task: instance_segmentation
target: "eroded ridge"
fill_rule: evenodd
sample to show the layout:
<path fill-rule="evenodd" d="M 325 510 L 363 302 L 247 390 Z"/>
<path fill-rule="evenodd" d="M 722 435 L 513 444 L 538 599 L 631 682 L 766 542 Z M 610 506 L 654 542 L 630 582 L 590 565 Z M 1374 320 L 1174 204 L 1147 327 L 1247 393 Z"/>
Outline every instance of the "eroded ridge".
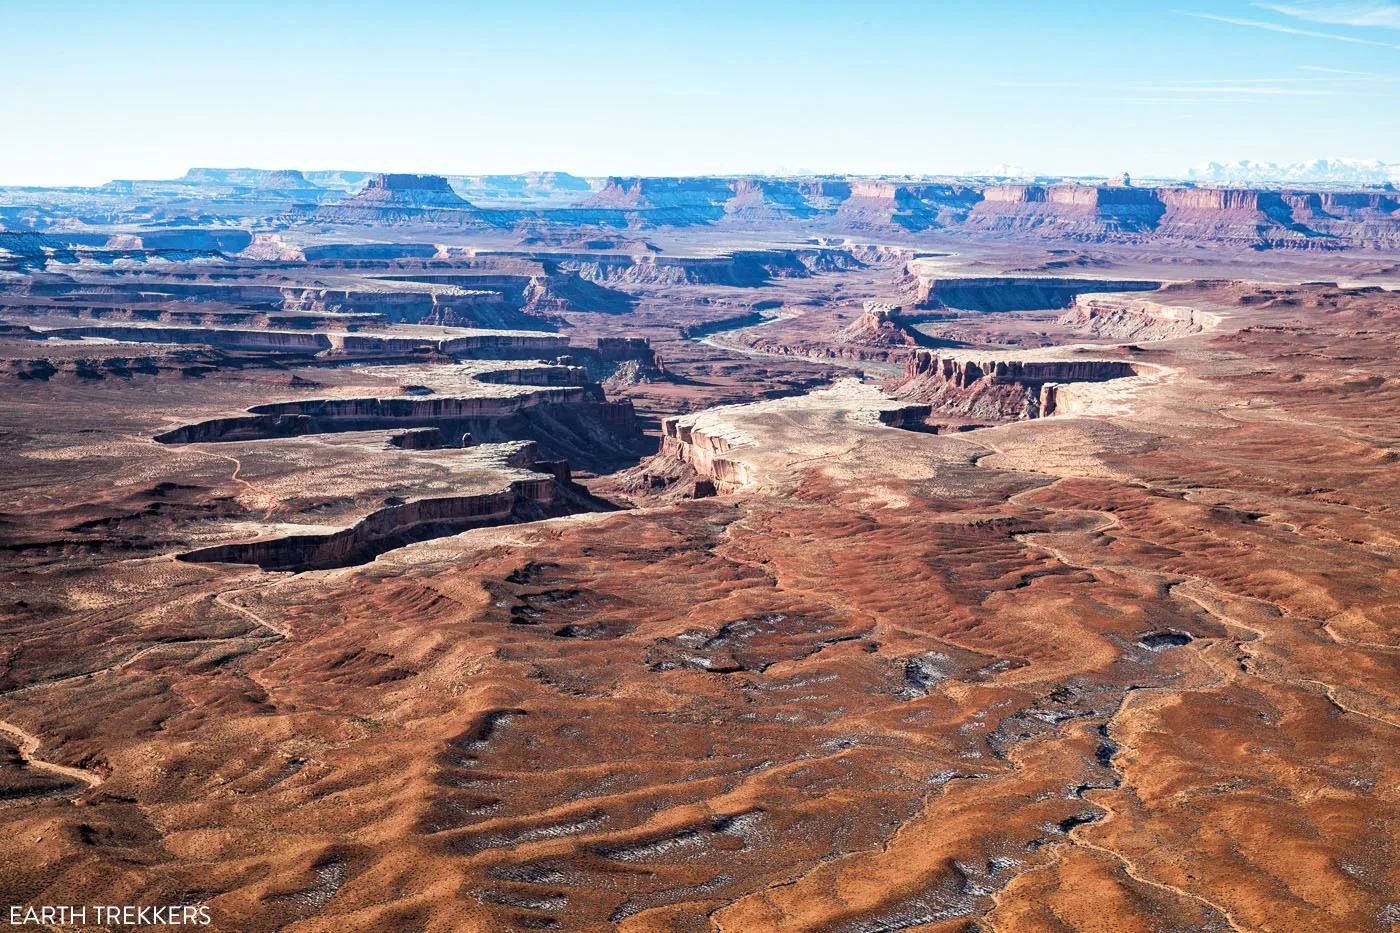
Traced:
<path fill-rule="evenodd" d="M 533 441 L 494 451 L 504 472 L 528 472 L 549 474 L 511 480 L 505 488 L 495 492 L 424 498 L 388 505 L 366 516 L 350 528 L 323 534 L 299 534 L 240 543 L 218 545 L 179 554 L 179 560 L 196 563 L 214 562 L 257 565 L 265 570 L 298 571 L 342 567 L 367 562 L 377 555 L 413 542 L 447 536 L 473 528 L 531 521 L 588 511 L 607 511 L 616 508 L 572 481 L 567 461 L 539 461 Z"/>

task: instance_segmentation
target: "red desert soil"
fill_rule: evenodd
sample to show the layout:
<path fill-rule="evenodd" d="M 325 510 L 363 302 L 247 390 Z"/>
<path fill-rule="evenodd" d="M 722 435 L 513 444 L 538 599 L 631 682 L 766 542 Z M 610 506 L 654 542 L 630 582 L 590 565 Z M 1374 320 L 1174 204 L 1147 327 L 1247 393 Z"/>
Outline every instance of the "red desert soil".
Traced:
<path fill-rule="evenodd" d="M 681 325 L 751 312 L 728 290 L 637 286 L 632 310 L 608 316 L 565 310 L 575 348 L 603 334 L 650 336 L 670 375 L 608 386 L 648 418 L 675 418 L 660 457 L 642 462 L 615 409 L 593 402 L 591 379 L 557 364 L 558 405 L 474 424 L 478 448 L 402 449 L 381 422 L 286 422 L 265 436 L 161 445 L 152 436 L 277 400 L 482 395 L 450 359 L 335 368 L 305 358 L 233 362 L 223 350 L 81 343 L 85 362 L 40 378 L 30 361 L 5 370 L 0 641 L 0 900 L 16 903 L 208 903 L 218 930 L 878 931 L 1386 931 L 1400 921 L 1400 517 L 1400 298 L 1380 290 L 1214 283 L 1172 285 L 1151 300 L 1210 314 L 1207 328 L 1144 324 L 1138 345 L 1126 311 L 1096 340 L 1092 320 L 1040 310 L 958 318 L 975 351 L 1053 345 L 1068 359 L 1128 360 L 1139 376 L 1069 384 L 1055 415 L 936 435 L 872 382 L 811 391 L 852 370 L 772 357 L 748 358 L 681 338 L 660 316 L 669 300 Z M 351 565 L 292 572 L 178 558 L 199 547 L 347 527 L 454 490 L 490 493 L 532 475 L 566 516 L 457 526 Z M 836 332 L 830 283 L 891 299 L 901 271 L 799 281 L 791 295 Z M 603 512 L 531 458 L 578 457 L 585 436 L 603 447 L 589 488 L 632 509 Z M 650 496 L 640 475 L 712 480 L 716 497 Z M 15 338 L 5 358 L 65 360 L 59 348 Z M 119 375 L 99 361 L 119 353 L 151 364 Z M 532 387 L 492 382 L 493 399 Z"/>

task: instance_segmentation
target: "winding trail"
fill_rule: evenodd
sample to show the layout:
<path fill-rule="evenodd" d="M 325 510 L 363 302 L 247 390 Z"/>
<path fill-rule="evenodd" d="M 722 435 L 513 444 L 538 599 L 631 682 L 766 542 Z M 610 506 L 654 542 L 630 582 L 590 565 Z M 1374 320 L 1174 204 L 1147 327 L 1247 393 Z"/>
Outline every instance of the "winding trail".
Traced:
<path fill-rule="evenodd" d="M 231 462 L 234 466 L 232 473 L 229 477 L 231 481 L 241 484 L 252 493 L 257 494 L 257 489 L 252 484 L 245 480 L 241 479 L 239 475 L 242 469 L 242 465 L 240 460 L 232 456 L 196 448 L 192 448 L 197 452 L 202 454 Z"/>
<path fill-rule="evenodd" d="M 275 634 L 265 636 L 251 635 L 158 642 L 140 649 L 122 660 L 98 669 L 29 684 L 3 693 L 0 697 L 9 697 L 43 688 L 124 670 L 148 655 L 167 648 L 240 642 L 251 642 L 260 646 L 291 638 L 291 632 L 283 626 L 272 623 L 257 613 L 228 599 L 230 593 L 245 592 L 237 589 L 216 593 L 213 598 L 214 602 L 245 617 L 261 628 Z M 39 738 L 15 723 L 0 719 L 0 737 L 16 744 L 21 759 L 30 767 L 81 782 L 91 789 L 100 785 L 104 779 L 93 771 L 50 762 L 38 757 L 37 753 L 42 744 Z"/>
<path fill-rule="evenodd" d="M 234 642 L 249 642 L 264 644 L 292 638 L 291 633 L 286 627 L 271 622 L 255 612 L 226 598 L 232 593 L 246 592 L 275 585 L 275 581 L 261 587 L 232 589 L 215 594 L 212 599 L 219 605 L 243 616 L 274 635 L 255 635 L 251 634 L 161 641 L 149 645 L 118 661 L 100 668 L 39 681 L 0 692 L 0 700 L 41 689 L 94 677 L 107 673 L 122 671 L 148 655 L 167 648 L 218 644 Z"/>
<path fill-rule="evenodd" d="M 1072 839 L 1074 845 L 1111 857 L 1121 865 L 1125 874 L 1140 883 L 1185 899 L 1190 899 L 1212 910 L 1224 919 L 1234 933 L 1253 933 L 1249 928 L 1241 926 L 1223 906 L 1209 899 L 1178 887 L 1149 878 L 1139 872 L 1130 860 L 1117 852 L 1078 837 L 1077 832 Z"/>
<path fill-rule="evenodd" d="M 229 478 L 233 482 L 237 483 L 244 487 L 254 502 L 266 502 L 270 503 L 264 513 L 263 520 L 268 520 L 278 504 L 276 497 L 265 493 L 252 483 L 240 477 L 243 465 L 239 459 L 233 456 L 201 449 L 197 447 L 190 447 L 191 452 L 224 460 L 233 464 L 234 468 Z"/>
<path fill-rule="evenodd" d="M 231 601 L 226 598 L 232 593 L 250 592 L 252 591 L 239 588 L 218 593 L 214 597 L 214 602 L 224 607 L 239 613 L 256 624 L 275 633 L 283 639 L 288 639 L 292 637 L 290 630 L 283 626 L 271 622 L 247 607 Z M 276 584 L 266 584 L 262 587 L 257 587 L 253 589 L 263 589 Z"/>
<path fill-rule="evenodd" d="M 35 756 L 42 743 L 40 739 L 17 725 L 0 719 L 0 735 L 15 743 L 21 757 L 30 767 L 84 783 L 90 789 L 97 787 L 103 782 L 103 778 L 92 771 L 49 762 Z"/>

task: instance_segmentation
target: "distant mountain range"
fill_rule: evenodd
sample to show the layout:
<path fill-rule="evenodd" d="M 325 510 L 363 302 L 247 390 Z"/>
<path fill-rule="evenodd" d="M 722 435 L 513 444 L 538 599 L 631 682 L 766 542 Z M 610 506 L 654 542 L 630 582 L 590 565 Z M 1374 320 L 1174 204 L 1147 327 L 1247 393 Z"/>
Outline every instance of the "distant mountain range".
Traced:
<path fill-rule="evenodd" d="M 1400 185 L 1400 164 L 1386 163 L 1377 160 L 1321 159 L 1314 161 L 1283 164 L 1245 160 L 1229 163 L 1210 162 L 1191 168 L 1186 177 L 1193 181 L 1210 183 L 1278 184 Z"/>

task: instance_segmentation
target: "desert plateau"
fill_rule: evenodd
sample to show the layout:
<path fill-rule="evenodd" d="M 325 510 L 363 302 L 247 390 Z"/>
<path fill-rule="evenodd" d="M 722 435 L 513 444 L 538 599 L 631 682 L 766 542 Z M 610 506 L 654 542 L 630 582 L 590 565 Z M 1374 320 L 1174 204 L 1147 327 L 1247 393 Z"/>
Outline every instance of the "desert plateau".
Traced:
<path fill-rule="evenodd" d="M 1400 201 L 1396 166 L 1335 163 L 1296 170 L 1224 163 L 1178 176 L 1007 172 L 432 173 L 406 155 L 383 169 L 195 168 L 169 178 L 62 185 L 0 183 L 0 925 L 57 931 L 195 928 L 252 933 L 587 931 L 733 933 L 1396 933 L 1400 919 Z M 1305 44 L 1350 28 L 1312 4 L 1241 4 L 1254 12 L 1188 13 L 1192 27 Z M 1391 54 L 1393 4 L 1377 3 L 1358 36 L 1357 54 Z M 363 164 L 355 150 L 329 151 L 317 164 Z M 1338 63 L 1299 80 L 1350 82 Z M 565 137 L 540 161 L 571 162 Z"/>

